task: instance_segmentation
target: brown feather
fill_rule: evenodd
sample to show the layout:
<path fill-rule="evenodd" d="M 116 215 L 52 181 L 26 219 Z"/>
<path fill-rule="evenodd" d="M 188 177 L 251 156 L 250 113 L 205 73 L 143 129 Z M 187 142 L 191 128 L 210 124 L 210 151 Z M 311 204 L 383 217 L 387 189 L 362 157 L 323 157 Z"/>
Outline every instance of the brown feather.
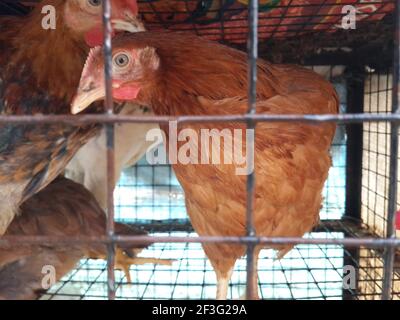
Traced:
<path fill-rule="evenodd" d="M 60 177 L 30 199 L 21 206 L 21 215 L 14 219 L 5 235 L 22 236 L 61 236 L 73 239 L 79 236 L 86 236 L 99 237 L 106 234 L 106 216 L 92 194 L 82 186 L 67 179 Z M 43 267 L 50 265 L 56 269 L 56 280 L 58 280 L 74 268 L 79 260 L 85 258 L 97 259 L 106 257 L 107 251 L 105 246 L 97 244 L 92 246 L 86 244 L 80 245 L 53 245 L 49 244 L 38 246 L 32 245 L 14 246 L 9 248 L 5 247 L 0 248 L 0 299 L 35 299 L 43 292 L 42 285 L 43 276 L 42 271 Z M 123 250 L 132 250 L 131 246 L 117 247 L 117 258 L 116 263 L 118 269 L 136 262 L 123 254 Z M 145 231 L 116 222 L 116 233 L 120 235 L 146 235 Z M 151 263 L 165 263 L 166 261 L 155 260 Z M 142 249 L 134 249 L 135 255 Z M 139 248 L 145 248 L 139 244 Z"/>
<path fill-rule="evenodd" d="M 0 46 L 3 50 L 0 54 L 0 113 L 6 115 L 69 114 L 69 105 L 79 80 L 79 76 L 89 49 L 84 40 L 85 31 L 77 30 L 68 23 L 69 19 L 80 19 L 80 28 L 86 25 L 89 29 L 95 26 L 101 26 L 101 11 L 96 15 L 85 11 L 79 6 L 77 1 L 57 0 L 42 0 L 28 17 L 0 20 L 0 24 L 8 28 L 0 37 Z M 16 213 L 19 205 L 34 194 L 42 189 L 60 174 L 76 152 L 92 137 L 99 132 L 101 126 L 94 124 L 80 127 L 60 124 L 42 125 L 24 125 L 2 124 L 0 128 L 0 195 L 4 200 L 0 205 L 0 236 L 4 232 Z M 45 30 L 42 26 L 43 15 L 41 11 L 44 5 L 52 5 L 57 13 L 57 22 L 56 29 Z M 97 111 L 103 110 L 102 104 L 98 103 L 94 105 Z M 112 5 L 118 3 L 121 9 L 122 0 L 112 0 Z"/>
<path fill-rule="evenodd" d="M 174 33 L 159 33 L 146 32 L 137 34 L 120 36 L 114 43 L 114 51 L 124 49 L 142 51 L 146 48 L 152 48 L 159 60 L 159 69 L 153 70 L 148 66 L 150 60 L 142 60 L 143 76 L 132 80 L 141 85 L 141 90 L 137 100 L 141 103 L 151 105 L 154 112 L 159 115 L 213 115 L 244 114 L 247 109 L 248 72 L 247 57 L 245 53 L 197 37 Z M 314 125 L 297 123 L 265 123 L 257 124 L 255 143 L 255 166 L 256 182 L 254 218 L 257 236 L 302 236 L 317 223 L 322 200 L 321 192 L 331 164 L 329 150 L 335 131 L 335 124 Z M 236 175 L 232 164 L 211 165 L 191 164 L 178 164 L 173 165 L 176 174 L 185 192 L 187 209 L 196 232 L 201 235 L 222 236 L 245 236 L 246 176 Z M 315 73 L 297 66 L 283 65 L 274 65 L 260 59 L 257 63 L 258 69 L 257 96 L 257 113 L 270 114 L 329 114 L 338 112 L 338 97 L 332 85 Z M 244 246 L 208 243 L 203 246 L 219 278 L 227 278 L 236 260 L 245 253 Z M 203 129 L 244 129 L 244 125 L 239 123 L 189 124 L 181 124 L 180 129 L 193 129 L 198 133 Z M 290 247 L 276 247 L 283 255 Z M 167 126 L 162 126 L 168 135 Z"/>

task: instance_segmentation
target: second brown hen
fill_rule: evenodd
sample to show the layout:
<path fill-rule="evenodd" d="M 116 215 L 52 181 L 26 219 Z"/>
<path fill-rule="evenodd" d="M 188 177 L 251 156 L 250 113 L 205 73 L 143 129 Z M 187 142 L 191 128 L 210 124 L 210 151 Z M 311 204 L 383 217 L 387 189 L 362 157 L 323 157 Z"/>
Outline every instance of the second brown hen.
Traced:
<path fill-rule="evenodd" d="M 79 236 L 86 236 L 99 237 L 106 234 L 106 215 L 92 194 L 81 185 L 67 179 L 60 177 L 24 203 L 21 207 L 21 213 L 10 225 L 5 235 L 20 236 L 55 236 L 75 238 Z M 42 272 L 46 266 L 51 266 L 56 272 L 55 277 L 57 281 L 73 269 L 82 258 L 99 259 L 107 259 L 107 248 L 101 244 L 92 245 L 84 244 L 56 245 L 51 244 L 43 245 L 31 245 L 27 244 L 13 247 L 0 247 L 0 299 L 36 299 L 45 291 L 41 283 L 45 276 Z M 133 246 L 124 245 L 116 248 L 115 268 L 124 271 L 128 282 L 131 282 L 129 271 L 130 265 L 150 263 L 170 265 L 173 260 L 138 257 L 138 253 L 143 250 L 144 246 L 133 248 Z M 145 231 L 120 223 L 115 223 L 115 230 L 118 235 L 147 235 Z"/>
<path fill-rule="evenodd" d="M 29 15 L 19 18 L 0 18 L 0 114 L 5 115 L 59 115 L 68 113 L 71 100 L 79 81 L 79 76 L 90 47 L 101 44 L 103 39 L 102 28 L 102 1 L 74 0 L 41 0 Z M 44 124 L 29 124 L 1 123 L 0 128 L 0 200 L 0 236 L 4 233 L 18 211 L 18 207 L 27 199 L 42 189 L 60 174 L 73 156 L 89 139 L 97 134 L 101 128 L 96 124 L 73 126 L 60 123 Z M 137 5 L 135 0 L 110 0 L 112 9 L 111 20 L 114 32 L 118 32 L 120 25 L 131 30 L 143 30 L 142 24 L 137 20 Z M 56 29 L 45 29 L 42 24 L 44 17 L 42 10 L 46 6 L 52 6 L 56 12 Z M 101 103 L 97 108 L 102 109 Z"/>

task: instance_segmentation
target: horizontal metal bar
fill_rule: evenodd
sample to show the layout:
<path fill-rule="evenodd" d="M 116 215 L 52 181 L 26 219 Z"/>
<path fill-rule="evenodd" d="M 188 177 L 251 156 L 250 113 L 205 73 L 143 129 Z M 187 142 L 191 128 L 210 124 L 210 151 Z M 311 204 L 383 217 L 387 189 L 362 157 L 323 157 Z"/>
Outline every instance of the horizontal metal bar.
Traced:
<path fill-rule="evenodd" d="M 400 122 L 400 114 L 380 113 L 371 113 L 363 114 L 316 114 L 298 115 L 294 114 L 280 115 L 253 114 L 233 115 L 225 115 L 221 116 L 217 115 L 201 116 L 136 116 L 124 115 L 104 114 L 75 116 L 73 115 L 29 115 L 7 116 L 0 116 L 0 124 L 60 124 L 62 123 L 76 126 L 93 123 L 167 123 L 173 121 L 180 123 L 226 122 L 246 122 L 250 120 L 258 122 L 295 122 L 318 123 L 330 122 L 343 123 L 380 122 Z"/>
<path fill-rule="evenodd" d="M 0 237 L 0 247 L 8 247 L 30 245 L 61 245 L 68 244 L 72 245 L 77 244 L 106 244 L 135 245 L 141 245 L 157 243 L 224 243 L 239 244 L 272 245 L 295 245 L 299 244 L 330 245 L 341 245 L 351 247 L 357 247 L 364 246 L 370 248 L 393 247 L 400 247 L 400 239 L 390 238 L 353 238 L 333 239 L 315 238 L 311 239 L 295 237 L 250 237 L 246 236 L 242 237 L 228 236 L 206 236 L 194 237 L 186 236 L 182 237 L 176 236 L 120 236 L 116 235 L 111 237 L 103 236 L 98 237 L 86 236 L 69 237 L 47 236 L 6 236 Z"/>
<path fill-rule="evenodd" d="M 152 233 L 179 232 L 193 232 L 194 230 L 190 222 L 186 219 L 154 220 L 139 219 L 134 222 L 120 221 L 129 226 L 145 230 Z M 350 218 L 345 218 L 341 220 L 333 219 L 322 219 L 319 224 L 312 229 L 312 233 L 325 232 L 348 232 L 351 230 L 352 234 L 357 233 L 355 232 L 362 233 L 364 237 L 370 237 L 377 238 L 367 229 L 363 229 L 360 225 L 360 221 Z"/>

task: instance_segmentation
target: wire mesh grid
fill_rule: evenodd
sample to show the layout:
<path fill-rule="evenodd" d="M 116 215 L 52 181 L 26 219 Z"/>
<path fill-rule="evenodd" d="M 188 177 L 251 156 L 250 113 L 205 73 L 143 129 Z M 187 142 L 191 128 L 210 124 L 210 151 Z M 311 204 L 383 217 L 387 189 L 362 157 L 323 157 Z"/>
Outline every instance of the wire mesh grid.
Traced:
<path fill-rule="evenodd" d="M 378 21 L 394 11 L 395 0 L 374 0 L 366 2 L 359 0 L 268 0 L 259 2 L 258 36 L 260 40 L 271 39 L 285 39 L 301 36 L 306 37 L 329 33 L 342 29 L 342 19 L 344 15 L 352 13 L 345 8 L 346 4 L 352 6 L 356 9 L 357 28 L 372 21 Z M 246 43 L 249 30 L 248 25 L 248 12 L 249 0 L 209 0 L 205 1 L 193 0 L 138 0 L 140 14 L 148 29 L 153 30 L 166 30 L 190 32 L 209 39 L 231 44 L 241 44 Z M 40 0 L 23 1 L 13 0 L 3 0 L 0 6 L 5 14 L 24 14 Z"/>
<path fill-rule="evenodd" d="M 382 270 L 382 253 L 376 250 L 364 249 L 352 249 L 341 246 L 323 245 L 298 245 L 284 259 L 276 261 L 272 250 L 263 250 L 260 256 L 259 275 L 259 290 L 263 299 L 366 299 L 375 298 L 381 294 Z M 140 162 L 124 171 L 114 194 L 116 220 L 128 223 L 139 224 L 155 236 L 195 236 L 187 216 L 184 201 L 184 193 L 177 180 L 170 165 L 150 165 L 144 157 Z M 127 283 L 125 273 L 117 271 L 116 299 L 214 299 L 216 281 L 214 272 L 199 244 L 182 244 L 155 244 L 143 253 L 143 256 L 175 260 L 172 266 L 153 265 L 131 266 L 132 283 Z M 333 164 L 324 189 L 324 201 L 320 216 L 322 221 L 320 226 L 306 237 L 321 237 L 334 238 L 371 236 L 369 229 L 372 225 L 367 218 L 363 226 L 345 218 L 346 162 L 346 129 L 344 125 L 339 125 L 331 150 Z M 106 299 L 106 266 L 104 261 L 84 259 L 79 266 L 62 280 L 60 284 L 50 290 L 42 299 Z M 347 106 L 346 78 L 343 66 L 317 66 L 310 68 L 328 78 L 335 86 L 340 98 L 340 111 L 345 114 Z M 230 286 L 229 298 L 238 298 L 245 293 L 246 275 L 245 258 L 237 262 Z M 352 265 L 359 274 L 356 287 L 343 289 L 343 282 L 346 275 L 345 265 Z M 391 83 L 385 82 L 386 99 L 390 93 Z M 394 298 L 400 298 L 399 291 L 393 291 Z M 397 272 L 394 282 L 400 285 Z M 367 78 L 372 76 L 369 72 Z"/>
<path fill-rule="evenodd" d="M 380 298 L 383 290 L 383 250 L 360 248 L 345 248 L 341 246 L 321 245 L 299 245 L 281 261 L 274 261 L 270 250 L 263 251 L 260 259 L 259 284 L 262 298 L 326 299 L 333 298 Z M 131 266 L 132 284 L 127 284 L 122 273 L 116 273 L 116 298 L 146 299 L 151 298 L 173 299 L 178 298 L 213 298 L 215 281 L 211 268 L 204 256 L 198 243 L 157 243 L 142 254 L 177 259 L 172 266 Z M 389 187 L 388 179 L 390 175 L 388 145 L 390 125 L 382 122 L 378 125 L 368 122 L 364 126 L 363 158 L 368 159 L 363 162 L 363 224 L 350 229 L 347 221 L 342 219 L 338 230 L 322 223 L 318 232 L 309 234 L 310 239 L 314 236 L 339 239 L 348 238 L 385 236 Z M 169 167 L 150 167 L 144 162 L 129 170 L 116 191 L 116 216 L 126 221 L 132 219 L 141 224 L 155 213 L 157 218 L 178 219 L 187 225 L 182 193 Z M 280 9 L 279 17 L 273 16 L 271 7 L 260 9 L 268 11 L 266 18 L 261 14 L 258 34 L 260 39 L 266 38 L 300 36 L 307 32 L 331 32 L 344 14 L 326 14 L 327 6 L 336 7 L 334 1 L 320 1 L 311 5 L 290 0 L 273 8 Z M 47 293 L 42 299 L 68 298 L 72 299 L 111 298 L 110 267 L 114 265 L 111 257 L 107 268 L 105 262 L 84 260 L 80 265 Z M 247 6 L 241 13 L 236 9 L 231 12 L 223 5 L 231 2 L 217 1 L 221 7 L 215 6 L 207 11 L 216 14 L 220 28 L 210 27 L 213 21 L 197 21 L 192 12 L 183 21 L 191 24 L 190 31 L 212 39 L 224 42 L 244 42 L 247 38 Z M 334 165 L 325 189 L 324 209 L 321 218 L 341 219 L 345 208 L 344 198 L 346 165 L 344 161 L 345 137 L 344 130 L 338 128 L 343 137 L 332 146 Z M 392 103 L 390 96 L 393 90 L 388 72 L 383 77 L 370 74 L 366 82 L 365 112 L 390 112 Z M 149 28 L 169 28 L 174 30 L 181 29 L 175 15 L 171 19 L 168 12 L 157 11 L 157 5 L 162 1 L 147 1 L 140 4 L 149 6 L 152 11 L 141 10 Z M 230 297 L 237 298 L 246 287 L 246 262 L 243 258 L 237 264 L 230 288 Z M 377 9 L 363 15 L 363 21 L 380 19 L 393 10 L 394 1 L 378 1 L 370 4 Z M 348 264 L 353 265 L 357 270 L 357 287 L 343 290 L 344 266 Z M 193 236 L 192 231 L 163 233 L 149 229 L 153 236 Z M 399 274 L 395 271 L 392 282 L 392 298 L 399 298 Z M 290 8 L 308 7 L 312 10 L 292 17 Z M 245 25 L 229 26 L 226 22 L 235 21 L 238 15 Z M 170 180 L 166 185 L 156 180 L 166 174 Z M 150 173 L 151 180 L 141 184 L 137 177 L 145 178 Z M 190 1 L 172 1 L 184 4 L 185 8 L 190 8 Z M 140 199 L 147 191 L 151 198 Z M 319 17 L 326 17 L 328 21 L 322 24 Z M 210 32 L 207 28 L 221 31 L 217 34 Z M 234 29 L 240 29 L 240 37 L 236 35 Z M 383 170 L 380 164 L 381 160 L 385 163 Z M 339 156 L 335 161 L 335 149 Z M 172 231 L 175 226 L 168 224 Z M 378 141 L 373 148 L 373 140 Z M 132 202 L 132 189 L 135 196 Z M 145 191 L 150 186 L 154 189 Z M 372 82 L 378 82 L 376 87 Z"/>
<path fill-rule="evenodd" d="M 388 196 L 390 149 L 390 124 L 386 123 L 376 123 L 364 123 L 363 159 L 363 180 L 362 187 L 363 219 L 371 228 L 375 232 L 380 235 L 386 234 Z M 384 72 L 369 70 L 365 80 L 364 108 L 364 112 L 369 113 L 387 113 L 391 112 L 392 100 L 391 93 L 392 79 L 388 70 Z"/>
<path fill-rule="evenodd" d="M 379 299 L 382 292 L 383 268 L 382 255 L 378 251 L 364 248 L 354 250 L 332 245 L 297 245 L 283 260 L 275 260 L 273 250 L 263 250 L 260 255 L 258 277 L 260 296 L 264 299 Z M 145 252 L 143 256 L 176 259 L 172 266 L 150 265 L 132 266 L 130 270 L 132 282 L 128 283 L 123 272 L 116 271 L 116 299 L 213 299 L 215 295 L 216 278 L 213 270 L 199 244 L 155 244 Z M 107 277 L 106 262 L 101 260 L 82 260 L 79 266 L 48 291 L 41 299 L 107 299 Z M 244 295 L 246 284 L 246 262 L 243 257 L 236 265 L 229 288 L 228 299 L 238 299 Z M 343 268 L 351 264 L 358 273 L 357 286 L 344 289 L 344 280 L 348 269 Z M 321 228 L 321 232 L 311 233 L 309 237 L 343 238 L 345 232 L 332 232 L 330 225 Z M 395 273 L 394 280 L 393 299 L 400 299 L 400 273 Z M 339 227 L 350 236 L 360 236 L 358 227 L 343 224 Z M 195 235 L 187 232 L 176 232 L 172 233 L 156 233 L 163 236 L 174 235 Z"/>
<path fill-rule="evenodd" d="M 188 0 L 166 1 L 159 0 L 149 1 L 139 1 L 140 11 L 149 29 L 164 29 L 195 32 L 197 35 L 218 41 L 234 43 L 243 43 L 247 41 L 248 25 L 248 7 L 249 1 L 236 1 L 224 0 L 206 1 Z M 340 28 L 343 12 L 342 8 L 346 5 L 353 5 L 360 14 L 357 19 L 361 22 L 379 20 L 394 9 L 394 1 L 390 0 L 374 1 L 369 1 L 367 5 L 363 1 L 351 0 L 318 0 L 312 1 L 296 0 L 272 1 L 261 1 L 259 7 L 259 13 L 258 33 L 259 39 L 286 38 L 308 35 L 319 33 L 333 32 Z"/>
<path fill-rule="evenodd" d="M 153 266 L 149 265 L 141 267 L 134 266 L 131 268 L 132 284 L 127 283 L 124 274 L 118 272 L 116 299 L 214 299 L 216 280 L 214 271 L 205 256 L 200 244 L 156 244 L 145 253 L 149 256 L 157 256 L 161 258 L 176 259 L 172 266 Z M 306 299 L 341 298 L 342 294 L 343 256 L 343 249 L 331 246 L 304 246 L 296 247 L 285 259 L 279 261 L 273 260 L 274 254 L 271 250 L 264 250 L 260 256 L 258 279 L 261 296 L 266 299 L 282 298 L 291 299 Z M 56 299 L 68 297 L 74 299 L 107 298 L 106 291 L 106 267 L 105 262 L 83 260 L 77 269 L 63 279 L 60 284 L 50 290 L 42 299 Z M 229 298 L 238 298 L 244 294 L 246 285 L 246 262 L 244 258 L 237 262 L 230 286 Z M 340 234 L 330 234 L 330 236 L 340 236 Z M 182 233 L 173 233 L 177 235 Z"/>

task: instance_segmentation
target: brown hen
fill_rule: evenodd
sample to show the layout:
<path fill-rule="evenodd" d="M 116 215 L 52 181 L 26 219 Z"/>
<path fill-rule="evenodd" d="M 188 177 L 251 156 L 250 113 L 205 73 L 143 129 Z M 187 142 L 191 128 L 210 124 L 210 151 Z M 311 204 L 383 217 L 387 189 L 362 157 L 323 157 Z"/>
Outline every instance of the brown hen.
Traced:
<path fill-rule="evenodd" d="M 158 115 L 215 115 L 244 114 L 247 109 L 248 68 L 246 53 L 192 36 L 170 33 L 165 34 L 146 32 L 133 35 L 118 36 L 113 43 L 113 97 L 118 100 L 127 100 L 152 106 L 154 113 Z M 321 192 L 331 164 L 329 150 L 335 131 L 335 124 L 312 125 L 303 123 L 287 123 L 266 122 L 257 124 L 255 140 L 255 167 L 256 180 L 254 218 L 256 234 L 260 236 L 302 236 L 318 222 L 322 199 Z M 224 155 L 222 146 L 214 141 L 202 151 L 205 141 L 196 141 L 185 135 L 177 144 L 195 157 L 186 164 L 179 162 L 172 165 L 185 193 L 187 210 L 196 232 L 203 236 L 244 236 L 246 232 L 246 176 L 238 174 L 236 170 L 241 165 L 227 156 L 221 164 L 202 164 L 195 162 L 203 156 L 212 163 L 211 155 Z M 338 112 L 338 97 L 332 85 L 313 72 L 297 66 L 275 65 L 258 59 L 257 113 L 268 114 L 326 114 Z M 71 110 L 75 114 L 86 108 L 92 101 L 104 98 L 104 82 L 102 53 L 100 49 L 93 49 L 90 54 L 82 75 L 80 86 Z M 245 254 L 245 246 L 207 243 L 203 247 L 217 275 L 217 298 L 226 298 L 228 283 L 237 259 Z M 244 125 L 239 123 L 180 124 L 179 129 L 193 129 L 197 136 L 201 136 L 200 129 L 226 129 L 233 136 L 235 128 L 242 133 L 241 138 L 233 142 L 239 145 L 238 151 L 246 151 Z M 290 250 L 291 246 L 276 247 L 280 257 Z M 167 126 L 162 126 L 168 137 L 169 133 Z M 256 248 L 257 256 L 262 246 Z"/>
<path fill-rule="evenodd" d="M 7 115 L 66 114 L 74 92 L 79 81 L 79 76 L 90 46 L 102 43 L 102 10 L 101 1 L 73 0 L 42 0 L 29 16 L 21 18 L 5 18 L 0 20 L 1 29 L 0 36 L 0 114 Z M 97 125 L 77 127 L 59 124 L 31 125 L 0 124 L 0 210 L 0 235 L 3 234 L 15 215 L 21 202 L 40 190 L 57 177 L 77 150 L 98 131 Z M 135 17 L 137 13 L 136 0 L 111 0 L 113 12 L 112 19 L 114 29 L 118 29 L 119 25 L 132 29 L 142 27 Z M 41 21 L 45 16 L 41 13 L 43 5 L 52 5 L 55 9 L 57 20 L 55 29 L 44 29 Z M 101 105 L 97 105 L 97 110 L 101 111 Z"/>
<path fill-rule="evenodd" d="M 106 215 L 92 194 L 81 185 L 67 179 L 59 177 L 44 189 L 25 202 L 21 207 L 21 215 L 14 219 L 5 235 L 14 236 L 54 236 L 75 238 L 82 236 L 100 237 L 106 235 Z M 0 248 L 0 299 L 36 299 L 45 291 L 42 284 L 45 274 L 46 266 L 52 266 L 55 271 L 55 280 L 59 280 L 74 268 L 80 259 L 86 258 L 97 259 L 107 259 L 107 247 L 100 244 L 90 246 L 89 244 L 57 245 L 47 244 L 49 245 L 27 245 Z M 137 255 L 145 246 L 135 248 L 125 245 L 116 248 L 115 268 L 125 271 L 127 282 L 131 282 L 129 270 L 130 265 L 150 263 L 170 265 L 173 260 L 138 257 Z M 117 235 L 146 235 L 146 232 L 137 228 L 120 223 L 115 223 L 115 230 Z"/>

